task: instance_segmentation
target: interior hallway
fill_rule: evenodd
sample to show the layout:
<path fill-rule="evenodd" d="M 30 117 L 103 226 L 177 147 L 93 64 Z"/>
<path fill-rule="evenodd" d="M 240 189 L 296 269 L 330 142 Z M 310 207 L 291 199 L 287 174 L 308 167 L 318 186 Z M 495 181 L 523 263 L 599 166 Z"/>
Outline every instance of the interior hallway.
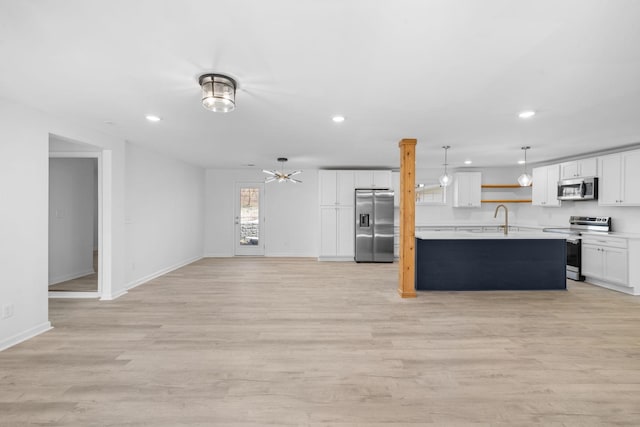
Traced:
<path fill-rule="evenodd" d="M 91 274 L 74 279 L 54 284 L 55 285 L 49 285 L 48 290 L 51 291 L 74 292 L 96 292 L 98 289 L 98 250 L 93 250 L 93 268 L 95 272 Z"/>
<path fill-rule="evenodd" d="M 532 292 L 420 293 L 417 299 L 403 300 L 397 296 L 397 264 L 320 263 L 312 259 L 270 258 L 206 258 L 136 288 L 117 300 L 50 299 L 50 317 L 55 329 L 0 353 L 0 424 L 40 423 L 44 425 L 217 425 L 340 426 L 489 424 L 494 425 L 637 425 L 640 415 L 640 299 L 586 284 L 570 282 L 568 291 Z"/>

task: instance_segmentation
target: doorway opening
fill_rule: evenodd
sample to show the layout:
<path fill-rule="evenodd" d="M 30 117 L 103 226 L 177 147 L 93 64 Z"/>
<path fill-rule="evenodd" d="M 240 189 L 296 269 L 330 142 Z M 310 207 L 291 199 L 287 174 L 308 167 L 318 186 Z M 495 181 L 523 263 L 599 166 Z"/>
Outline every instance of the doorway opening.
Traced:
<path fill-rule="evenodd" d="M 240 256 L 264 256 L 265 245 L 264 244 L 264 217 L 263 213 L 264 193 L 264 183 L 236 183 L 235 222 L 235 255 Z"/>
<path fill-rule="evenodd" d="M 111 234 L 111 198 L 112 152 L 95 146 L 73 141 L 50 134 L 49 143 L 49 159 L 50 163 L 49 186 L 50 199 L 49 204 L 49 298 L 100 298 L 104 300 L 113 299 L 111 281 Z"/>
<path fill-rule="evenodd" d="M 98 273 L 99 246 L 98 237 L 98 158 L 73 158 L 51 157 L 49 163 L 49 292 L 91 292 L 93 297 L 99 292 Z"/>

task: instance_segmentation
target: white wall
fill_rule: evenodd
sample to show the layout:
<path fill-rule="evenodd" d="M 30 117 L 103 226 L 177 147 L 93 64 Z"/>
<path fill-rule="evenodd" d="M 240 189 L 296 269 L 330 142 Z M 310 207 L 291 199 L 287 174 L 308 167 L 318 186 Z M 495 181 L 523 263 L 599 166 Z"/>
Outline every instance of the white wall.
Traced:
<path fill-rule="evenodd" d="M 128 287 L 135 286 L 152 278 L 202 257 L 204 244 L 204 190 L 205 176 L 204 169 L 173 159 L 131 143 L 127 143 L 126 148 L 126 249 L 127 269 L 126 278 Z"/>
<path fill-rule="evenodd" d="M 50 134 L 63 135 L 71 139 L 90 143 L 109 151 L 112 162 L 112 177 L 108 183 L 112 191 L 112 215 L 111 220 L 113 253 L 111 297 L 125 290 L 124 271 L 124 147 L 124 142 L 87 128 L 80 124 L 51 117 L 31 108 L 0 99 L 0 115 L 2 122 L 0 129 L 0 193 L 2 197 L 0 204 L 0 307 L 13 305 L 13 316 L 0 320 L 0 350 L 49 329 L 48 310 L 48 236 L 49 141 Z"/>
<path fill-rule="evenodd" d="M 48 312 L 48 270 L 47 241 L 48 217 L 48 134 L 40 122 L 43 118 L 38 113 L 0 100 L 0 115 L 2 122 L 0 129 L 0 291 L 0 312 L 3 306 L 13 305 L 13 317 L 5 319 L 0 318 L 0 350 L 49 329 Z"/>
<path fill-rule="evenodd" d="M 98 230 L 95 215 L 97 209 L 96 186 L 96 178 L 97 160 L 88 158 L 50 158 L 49 164 L 49 285 L 72 279 L 93 273 L 94 230 Z"/>
<path fill-rule="evenodd" d="M 498 218 L 494 218 L 496 203 L 483 203 L 480 208 L 453 208 L 453 185 L 446 187 L 446 204 L 441 206 L 421 205 L 416 205 L 416 225 L 424 225 L 462 223 L 476 224 L 481 223 L 500 225 L 504 223 L 504 215 L 500 213 Z M 451 172 L 482 172 L 482 184 L 517 184 L 517 178 L 522 172 L 521 168 L 469 168 L 459 168 Z M 493 189 L 487 190 L 483 189 L 482 198 L 491 199 L 531 199 L 531 188 L 519 188 L 517 189 Z M 438 183 L 438 177 L 442 174 L 442 169 L 416 169 L 416 183 Z M 523 211 L 531 208 L 531 204 L 508 203 L 510 223 L 520 222 L 520 217 Z M 399 218 L 398 212 L 395 218 Z"/>
<path fill-rule="evenodd" d="M 524 224 L 545 225 L 553 225 L 568 226 L 569 217 L 573 215 L 586 216 L 610 216 L 612 219 L 612 230 L 616 232 L 640 233 L 640 207 L 598 206 L 597 201 L 562 201 L 562 206 L 554 208 L 534 206 L 530 206 L 526 211 L 521 211 L 519 218 L 519 222 Z"/>
<path fill-rule="evenodd" d="M 640 207 L 599 207 L 596 201 L 563 201 L 561 207 L 547 207 L 533 206 L 528 203 L 507 203 L 509 210 L 509 220 L 511 224 L 568 227 L 569 223 L 569 217 L 573 215 L 588 216 L 611 216 L 613 231 L 633 233 L 640 233 Z M 503 214 L 499 212 L 498 219 L 493 219 L 496 203 L 482 204 L 480 208 L 452 208 L 452 201 L 453 193 L 451 185 L 447 189 L 447 202 L 445 206 L 416 206 L 416 225 L 459 223 L 475 223 L 502 224 L 504 220 Z M 523 172 L 520 166 L 513 168 L 459 168 L 458 172 L 471 171 L 482 171 L 482 184 L 516 184 L 518 176 Z M 531 194 L 530 189 L 522 189 L 488 190 L 484 189 L 483 198 L 491 199 L 512 198 L 530 198 Z M 416 169 L 416 182 L 437 182 L 442 169 Z"/>
<path fill-rule="evenodd" d="M 316 257 L 318 253 L 318 170 L 305 170 L 302 174 L 296 177 L 303 181 L 301 184 L 281 183 L 273 182 L 265 185 L 264 205 L 266 221 L 265 226 L 265 256 L 287 256 Z M 236 182 L 264 182 L 265 174 L 260 171 L 249 169 L 227 169 L 223 170 L 206 170 L 206 223 L 205 256 L 234 256 L 234 246 L 235 186 Z"/>
<path fill-rule="evenodd" d="M 102 187 L 103 198 L 110 199 L 111 211 L 105 213 L 102 226 L 104 244 L 111 249 L 111 265 L 105 262 L 103 273 L 107 275 L 106 280 L 102 283 L 101 298 L 107 300 L 116 298 L 126 293 L 127 287 L 126 276 L 125 243 L 125 142 L 86 128 L 80 124 L 65 122 L 46 117 L 44 121 L 44 126 L 49 132 L 49 152 L 88 152 L 101 153 L 102 171 Z M 105 230 L 111 229 L 110 241 Z"/>

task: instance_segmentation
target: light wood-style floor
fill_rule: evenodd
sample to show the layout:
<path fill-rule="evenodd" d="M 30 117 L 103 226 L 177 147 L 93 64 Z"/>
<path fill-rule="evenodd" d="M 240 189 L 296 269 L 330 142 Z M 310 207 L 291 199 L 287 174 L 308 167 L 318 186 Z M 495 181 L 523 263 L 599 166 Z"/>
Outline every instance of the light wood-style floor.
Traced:
<path fill-rule="evenodd" d="M 94 273 L 78 278 L 48 286 L 48 291 L 75 292 L 96 292 L 98 289 L 98 252 L 97 250 L 93 252 L 93 267 Z"/>
<path fill-rule="evenodd" d="M 50 299 L 50 317 L 56 329 L 0 353 L 0 425 L 101 426 L 392 426 L 494 426 L 567 426 L 640 425 L 640 298 L 570 281 L 569 291 L 532 292 L 420 293 L 417 299 L 403 300 L 397 296 L 397 264 L 320 263 L 310 259 L 236 258 L 228 259 L 204 259 L 136 288 L 116 301 Z"/>
<path fill-rule="evenodd" d="M 55 284 L 48 287 L 48 291 L 75 292 L 93 292 L 97 291 L 98 287 L 98 277 L 97 273 L 92 273 L 92 274 L 78 278 Z"/>

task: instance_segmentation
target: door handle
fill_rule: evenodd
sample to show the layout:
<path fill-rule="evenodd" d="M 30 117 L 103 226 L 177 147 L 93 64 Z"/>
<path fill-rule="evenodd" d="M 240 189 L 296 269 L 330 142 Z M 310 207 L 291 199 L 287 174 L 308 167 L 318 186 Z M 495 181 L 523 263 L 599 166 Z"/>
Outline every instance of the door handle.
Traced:
<path fill-rule="evenodd" d="M 362 227 L 369 227 L 369 214 L 360 214 L 359 219 L 359 226 Z"/>
<path fill-rule="evenodd" d="M 236 216 L 235 219 L 235 224 L 238 225 L 239 223 L 239 217 Z"/>

